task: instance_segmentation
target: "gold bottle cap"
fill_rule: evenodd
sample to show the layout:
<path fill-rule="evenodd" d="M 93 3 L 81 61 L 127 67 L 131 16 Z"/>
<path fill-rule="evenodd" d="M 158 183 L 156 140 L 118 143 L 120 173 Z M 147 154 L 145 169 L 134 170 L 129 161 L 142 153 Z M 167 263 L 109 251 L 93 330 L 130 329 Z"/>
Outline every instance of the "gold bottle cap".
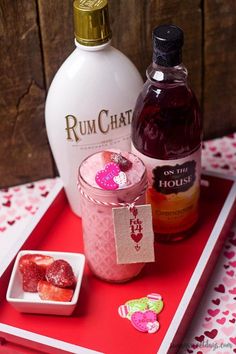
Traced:
<path fill-rule="evenodd" d="M 108 3 L 107 0 L 76 0 L 73 5 L 74 7 L 74 31 L 77 42 L 83 45 L 88 46 L 94 46 L 99 45 L 108 41 L 111 39 L 111 31 L 109 23 Z"/>

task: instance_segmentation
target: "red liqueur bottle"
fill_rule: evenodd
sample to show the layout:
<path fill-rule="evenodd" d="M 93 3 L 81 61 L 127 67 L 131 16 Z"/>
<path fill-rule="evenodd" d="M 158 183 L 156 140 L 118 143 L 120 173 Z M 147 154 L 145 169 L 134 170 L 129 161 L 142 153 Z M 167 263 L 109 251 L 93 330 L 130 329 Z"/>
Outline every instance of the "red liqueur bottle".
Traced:
<path fill-rule="evenodd" d="M 152 205 L 154 231 L 157 240 L 169 242 L 183 239 L 191 232 L 198 219 L 200 186 L 201 147 L 202 133 L 202 122 L 197 100 L 193 92 L 187 83 L 187 70 L 182 63 L 182 49 L 184 38 L 182 30 L 174 25 L 161 25 L 153 30 L 153 63 L 147 68 L 147 78 L 142 91 L 137 100 L 132 122 L 132 152 L 142 159 L 147 166 L 149 185 L 147 201 Z"/>

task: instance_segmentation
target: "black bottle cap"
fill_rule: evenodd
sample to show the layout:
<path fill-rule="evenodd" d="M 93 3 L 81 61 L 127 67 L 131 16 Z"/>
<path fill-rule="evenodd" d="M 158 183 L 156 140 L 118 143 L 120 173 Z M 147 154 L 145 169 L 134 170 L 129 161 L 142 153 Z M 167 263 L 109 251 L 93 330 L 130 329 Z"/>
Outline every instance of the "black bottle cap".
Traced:
<path fill-rule="evenodd" d="M 182 48 L 184 41 L 184 34 L 182 30 L 178 27 L 174 25 L 162 25 L 157 27 L 153 31 L 153 61 L 160 66 L 171 67 L 178 65 L 182 62 Z"/>

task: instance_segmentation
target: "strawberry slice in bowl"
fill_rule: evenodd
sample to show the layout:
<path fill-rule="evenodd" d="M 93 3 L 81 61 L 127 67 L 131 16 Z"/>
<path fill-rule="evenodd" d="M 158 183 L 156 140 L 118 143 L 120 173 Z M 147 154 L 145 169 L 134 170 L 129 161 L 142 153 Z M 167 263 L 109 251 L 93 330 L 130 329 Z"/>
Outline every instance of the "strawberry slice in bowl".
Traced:
<path fill-rule="evenodd" d="M 22 286 L 24 291 L 27 292 L 37 292 L 37 288 L 38 284 L 39 281 L 45 279 L 45 270 L 36 264 L 32 262 L 30 262 L 26 265 L 25 265 L 23 269 L 19 267 L 20 270 L 22 274 Z"/>
<path fill-rule="evenodd" d="M 72 298 L 74 293 L 73 289 L 66 288 L 62 288 L 55 286 L 47 281 L 41 280 L 38 283 L 37 292 L 38 290 L 39 297 L 43 300 L 55 301 L 66 302 L 70 302 Z"/>
<path fill-rule="evenodd" d="M 21 257 L 19 261 L 19 268 L 22 273 L 24 272 L 24 268 L 28 265 L 33 262 L 34 263 L 38 266 L 46 270 L 47 267 L 54 262 L 54 258 L 50 256 L 41 254 L 40 253 L 36 254 L 27 253 L 22 256 Z"/>
<path fill-rule="evenodd" d="M 63 315 L 67 316 L 72 314 L 77 304 L 83 275 L 85 259 L 84 254 L 64 252 L 34 251 L 20 251 L 17 255 L 8 286 L 6 297 L 7 301 L 19 312 Z M 69 274 L 68 278 L 62 277 L 64 287 L 57 286 L 46 280 L 46 272 L 54 262 L 56 264 L 62 260 L 71 267 L 72 273 L 68 273 L 68 266 L 66 272 L 62 272 L 63 276 Z M 57 274 L 53 273 L 54 280 Z M 36 288 L 36 292 L 31 291 Z M 44 265 L 48 262 L 50 264 Z"/>

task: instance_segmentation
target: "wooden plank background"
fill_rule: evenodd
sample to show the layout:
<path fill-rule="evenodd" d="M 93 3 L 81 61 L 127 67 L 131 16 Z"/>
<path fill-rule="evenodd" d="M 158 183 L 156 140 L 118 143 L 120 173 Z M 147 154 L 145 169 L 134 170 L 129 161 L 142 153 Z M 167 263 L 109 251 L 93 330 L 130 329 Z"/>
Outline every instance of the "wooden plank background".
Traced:
<path fill-rule="evenodd" d="M 73 0 L 0 0 L 0 130 L 0 187 L 17 184 L 55 175 L 55 169 L 47 140 L 44 121 L 44 104 L 47 90 L 58 68 L 74 48 L 73 21 Z M 204 117 L 204 138 L 216 137 L 236 130 L 236 68 L 234 64 L 236 55 L 236 0 L 109 0 L 110 17 L 113 34 L 113 45 L 127 55 L 137 66 L 145 79 L 145 68 L 150 64 L 152 56 L 151 32 L 154 27 L 163 23 L 175 23 L 185 31 L 184 62 L 188 68 L 190 82 L 201 104 Z"/>

